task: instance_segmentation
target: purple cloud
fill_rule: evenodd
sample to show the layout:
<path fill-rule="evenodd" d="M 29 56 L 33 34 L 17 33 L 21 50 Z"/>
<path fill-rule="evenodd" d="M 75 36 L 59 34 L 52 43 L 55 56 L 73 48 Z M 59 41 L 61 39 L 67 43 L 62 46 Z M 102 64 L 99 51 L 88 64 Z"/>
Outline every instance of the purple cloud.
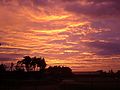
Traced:
<path fill-rule="evenodd" d="M 16 58 L 20 58 L 24 56 L 23 54 L 9 54 L 5 53 L 5 54 L 0 53 L 0 61 L 5 61 L 3 60 L 7 61 L 12 60 L 16 60 Z"/>
<path fill-rule="evenodd" d="M 66 10 L 70 12 L 72 12 L 76 14 L 84 14 L 85 15 L 98 17 L 101 16 L 115 16 L 113 15 L 117 16 L 115 15 L 120 15 L 120 6 L 119 5 L 120 1 L 118 0 L 89 0 L 84 3 L 86 4 L 76 3 L 69 4 L 65 7 L 65 11 Z"/>
<path fill-rule="evenodd" d="M 99 49 L 93 52 L 96 52 L 97 55 L 109 55 L 107 56 L 114 55 L 119 55 L 120 53 L 120 43 L 106 42 L 94 41 L 96 42 L 91 42 L 87 43 L 88 46 L 94 49 L 94 48 Z M 92 50 L 92 49 L 91 48 L 91 50 Z"/>

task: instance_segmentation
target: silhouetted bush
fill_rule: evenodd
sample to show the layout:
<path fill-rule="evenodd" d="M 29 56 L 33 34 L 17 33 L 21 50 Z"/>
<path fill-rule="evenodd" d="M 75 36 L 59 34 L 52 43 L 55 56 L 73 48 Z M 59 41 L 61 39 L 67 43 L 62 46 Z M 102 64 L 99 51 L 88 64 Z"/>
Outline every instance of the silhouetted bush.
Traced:
<path fill-rule="evenodd" d="M 68 67 L 55 66 L 51 67 L 51 66 L 47 68 L 46 71 L 48 74 L 55 76 L 71 76 L 72 74 L 72 70 Z"/>
<path fill-rule="evenodd" d="M 24 72 L 25 70 L 23 66 L 16 65 L 15 68 L 14 72 L 15 71 L 20 72 Z"/>
<path fill-rule="evenodd" d="M 1 64 L 0 67 L 0 72 L 2 72 L 6 71 L 6 65 L 5 64 Z"/>

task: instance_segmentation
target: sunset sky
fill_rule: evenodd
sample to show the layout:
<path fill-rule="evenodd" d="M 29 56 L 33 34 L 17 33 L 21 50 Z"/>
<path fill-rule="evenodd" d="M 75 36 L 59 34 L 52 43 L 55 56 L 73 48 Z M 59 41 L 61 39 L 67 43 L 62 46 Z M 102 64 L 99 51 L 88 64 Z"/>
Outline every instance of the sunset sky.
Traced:
<path fill-rule="evenodd" d="M 101 70 L 101 69 L 105 70 L 109 70 L 111 69 L 116 70 L 120 69 L 120 0 L 0 0 L 0 44 L 1 42 L 0 51 L 0 62 L 3 63 L 15 62 L 18 60 L 22 59 L 22 57 L 26 55 L 33 56 L 40 56 L 45 57 L 48 65 L 59 65 L 72 67 L 73 71 L 82 71 Z"/>

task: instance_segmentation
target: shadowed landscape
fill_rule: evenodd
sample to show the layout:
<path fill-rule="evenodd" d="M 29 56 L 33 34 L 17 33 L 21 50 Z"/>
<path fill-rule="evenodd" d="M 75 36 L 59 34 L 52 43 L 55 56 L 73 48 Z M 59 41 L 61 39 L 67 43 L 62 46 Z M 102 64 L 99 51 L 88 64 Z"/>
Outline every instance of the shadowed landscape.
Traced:
<path fill-rule="evenodd" d="M 39 58 L 35 57 L 25 56 L 21 61 L 17 61 L 17 63 L 15 64 L 11 63 L 11 64 L 8 68 L 7 65 L 3 64 L 0 65 L 0 90 L 27 90 L 25 89 L 34 90 L 78 90 L 82 89 L 93 90 L 116 90 L 120 89 L 120 73 L 119 69 L 115 74 L 112 70 L 109 70 L 109 72 L 105 72 L 102 70 L 92 72 L 79 72 L 73 73 L 71 69 L 69 67 L 59 66 L 50 66 L 46 68 L 47 65 L 44 58 L 40 57 Z"/>
<path fill-rule="evenodd" d="M 85 90 L 83 89 L 92 90 L 120 90 L 120 0 L 0 0 L 0 90 Z"/>

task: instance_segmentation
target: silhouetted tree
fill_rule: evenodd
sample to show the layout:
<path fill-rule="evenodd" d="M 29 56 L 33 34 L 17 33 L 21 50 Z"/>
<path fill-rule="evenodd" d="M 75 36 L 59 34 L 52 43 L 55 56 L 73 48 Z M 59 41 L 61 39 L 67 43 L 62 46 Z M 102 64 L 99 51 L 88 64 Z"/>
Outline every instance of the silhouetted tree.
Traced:
<path fill-rule="evenodd" d="M 10 67 L 10 71 L 13 71 L 14 63 L 11 63 Z"/>
<path fill-rule="evenodd" d="M 40 57 L 41 58 L 37 58 L 37 67 L 41 68 L 39 69 L 41 70 L 45 70 L 46 65 L 47 65 L 45 61 L 45 59 Z"/>
<path fill-rule="evenodd" d="M 15 71 L 25 71 L 23 64 L 23 62 L 21 61 L 17 61 L 17 63 L 15 67 Z"/>
<path fill-rule="evenodd" d="M 24 72 L 25 70 L 24 71 L 24 66 L 20 65 L 17 64 L 15 67 L 15 71 L 17 71 L 22 72 L 20 71 Z"/>
<path fill-rule="evenodd" d="M 33 57 L 31 62 L 30 65 L 33 69 L 35 72 L 35 69 L 37 65 L 37 58 L 35 57 Z"/>
<path fill-rule="evenodd" d="M 32 60 L 30 56 L 25 56 L 23 60 L 20 62 L 25 65 L 26 71 L 30 71 L 30 67 L 31 63 Z"/>
<path fill-rule="evenodd" d="M 5 64 L 1 64 L 0 67 L 0 72 L 2 72 L 6 71 L 6 65 Z"/>
<path fill-rule="evenodd" d="M 25 56 L 23 60 L 17 62 L 17 64 L 23 65 L 24 64 L 27 72 L 31 70 L 34 70 L 35 72 L 35 68 L 38 67 L 40 68 L 40 72 L 41 70 L 44 71 L 47 64 L 46 65 L 45 59 L 41 57 L 39 58 L 35 57 L 31 58 L 30 56 Z"/>
<path fill-rule="evenodd" d="M 51 67 L 47 67 L 49 68 L 46 70 L 48 74 L 50 74 L 56 76 L 68 76 L 72 75 L 72 70 L 68 67 L 55 66 L 53 67 L 49 66 Z"/>

